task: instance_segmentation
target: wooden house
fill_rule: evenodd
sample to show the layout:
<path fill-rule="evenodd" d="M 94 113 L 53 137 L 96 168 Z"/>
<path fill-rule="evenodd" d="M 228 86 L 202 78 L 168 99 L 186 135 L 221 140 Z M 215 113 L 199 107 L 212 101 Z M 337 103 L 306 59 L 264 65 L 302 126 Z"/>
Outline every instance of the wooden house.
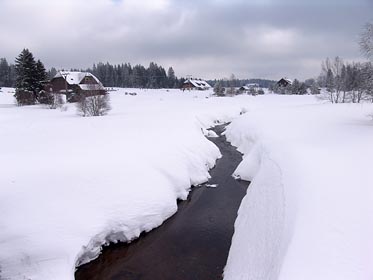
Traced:
<path fill-rule="evenodd" d="M 45 84 L 44 89 L 45 91 L 49 92 L 65 94 L 67 101 L 71 102 L 75 102 L 83 96 L 103 95 L 107 93 L 104 87 L 100 81 L 92 74 L 87 72 L 65 71 L 61 71 L 56 74 L 56 76 L 49 81 L 49 83 Z"/>
<path fill-rule="evenodd" d="M 250 83 L 240 87 L 239 90 L 242 93 L 248 93 L 257 92 L 260 88 L 260 87 L 258 83 Z"/>
<path fill-rule="evenodd" d="M 201 79 L 188 79 L 183 83 L 182 88 L 183 90 L 187 89 L 188 90 L 207 90 L 212 88 L 207 82 Z"/>
<path fill-rule="evenodd" d="M 281 87 L 286 87 L 292 84 L 292 81 L 286 78 L 281 78 L 277 83 L 278 86 Z"/>

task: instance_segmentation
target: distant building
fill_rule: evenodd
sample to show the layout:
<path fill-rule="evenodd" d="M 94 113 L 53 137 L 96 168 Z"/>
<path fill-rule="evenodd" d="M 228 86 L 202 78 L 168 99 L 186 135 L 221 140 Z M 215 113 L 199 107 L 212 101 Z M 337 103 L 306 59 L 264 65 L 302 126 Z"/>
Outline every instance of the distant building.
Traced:
<path fill-rule="evenodd" d="M 44 89 L 48 92 L 52 92 L 57 93 L 66 94 L 66 99 L 70 102 L 75 102 L 82 96 L 102 95 L 107 93 L 104 87 L 100 81 L 92 74 L 87 72 L 65 71 L 61 71 L 56 74 L 56 76 L 49 81 L 49 83 L 45 84 Z"/>
<path fill-rule="evenodd" d="M 183 90 L 187 89 L 188 90 L 207 90 L 212 88 L 207 82 L 201 79 L 188 79 L 183 83 L 182 88 Z"/>
<path fill-rule="evenodd" d="M 255 91 L 255 92 L 259 90 L 260 88 L 259 84 L 257 83 L 250 83 L 240 87 L 239 90 L 239 91 L 243 93 Z"/>
<path fill-rule="evenodd" d="M 277 83 L 278 86 L 281 87 L 286 87 L 292 84 L 292 81 L 289 79 L 285 78 L 281 78 Z"/>

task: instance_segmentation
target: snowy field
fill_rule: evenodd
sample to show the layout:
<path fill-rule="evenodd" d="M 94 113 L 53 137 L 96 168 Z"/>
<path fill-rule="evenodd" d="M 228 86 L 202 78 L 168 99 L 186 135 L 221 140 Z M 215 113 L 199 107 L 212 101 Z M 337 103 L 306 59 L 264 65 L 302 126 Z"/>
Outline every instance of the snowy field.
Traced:
<path fill-rule="evenodd" d="M 90 260 L 98 255 L 101 245 L 109 241 L 130 240 L 138 236 L 141 231 L 147 231 L 159 225 L 177 210 L 177 199 L 185 199 L 191 186 L 199 184 L 207 180 L 209 176 L 208 171 L 214 164 L 220 153 L 216 146 L 204 137 L 202 130 L 213 125 L 215 121 L 228 121 L 238 116 L 242 108 L 241 102 L 231 98 L 206 98 L 212 93 L 183 93 L 179 90 L 167 92 L 166 90 L 144 91 L 129 89 L 111 93 L 112 110 L 108 116 L 87 118 L 77 116 L 75 106 L 69 103 L 67 111 L 45 109 L 41 106 L 16 107 L 10 90 L 4 89 L 0 96 L 0 242 L 0 279 L 73 279 L 75 265 Z M 137 96 L 125 95 L 125 92 L 138 92 Z"/>
<path fill-rule="evenodd" d="M 372 104 L 359 105 L 347 104 L 333 105 L 318 101 L 313 96 L 240 96 L 233 98 L 208 98 L 211 92 L 183 92 L 179 91 L 122 89 L 111 93 L 112 109 L 108 116 L 87 118 L 77 116 L 74 105 L 69 104 L 66 111 L 45 109 L 41 106 L 15 107 L 11 89 L 3 89 L 0 98 L 0 279 L 64 280 L 73 278 L 75 266 L 95 258 L 103 244 L 112 241 L 127 241 L 159 225 L 177 210 L 176 200 L 186 198 L 191 186 L 202 183 L 209 178 L 208 170 L 213 166 L 220 153 L 216 147 L 204 137 L 207 128 L 218 122 L 233 121 L 226 133 L 229 140 L 246 155 L 234 175 L 253 181 L 241 206 L 225 275 L 226 280 L 256 279 L 373 279 L 373 269 L 370 264 L 373 259 L 373 175 L 370 171 L 373 164 L 373 123 L 367 115 L 373 112 Z M 125 95 L 124 92 L 138 92 L 136 96 Z"/>

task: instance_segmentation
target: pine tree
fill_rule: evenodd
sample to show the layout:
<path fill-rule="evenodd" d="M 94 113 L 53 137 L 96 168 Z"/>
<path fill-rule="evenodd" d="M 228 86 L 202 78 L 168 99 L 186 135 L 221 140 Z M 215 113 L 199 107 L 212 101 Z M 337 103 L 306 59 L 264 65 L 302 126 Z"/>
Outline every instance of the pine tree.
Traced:
<path fill-rule="evenodd" d="M 57 72 L 56 68 L 52 67 L 48 72 L 48 79 L 51 79 L 55 77 L 57 73 Z"/>
<path fill-rule="evenodd" d="M 175 73 L 172 67 L 169 67 L 168 71 L 167 72 L 168 83 L 168 87 L 173 88 L 175 87 L 176 78 Z"/>
<path fill-rule="evenodd" d="M 39 59 L 36 63 L 36 67 L 37 91 L 37 99 L 39 103 L 51 105 L 50 108 L 56 108 L 52 105 L 54 105 L 55 98 L 52 92 L 46 92 L 44 89 L 43 82 L 47 80 L 48 79 L 48 75 L 45 68 L 43 64 Z"/>
<path fill-rule="evenodd" d="M 36 88 L 37 92 L 38 92 L 43 89 L 43 85 L 42 83 L 46 81 L 48 77 L 46 70 L 43 64 L 39 59 L 36 63 Z"/>
<path fill-rule="evenodd" d="M 301 86 L 300 82 L 296 79 L 295 78 L 290 87 L 290 93 L 295 95 L 300 94 L 300 90 Z"/>
<path fill-rule="evenodd" d="M 37 97 L 37 93 L 38 83 L 37 81 L 38 77 L 36 63 L 33 55 L 28 49 L 24 49 L 21 53 L 16 59 L 16 64 L 15 68 L 17 77 L 16 80 L 16 91 L 15 96 L 19 105 L 30 105 L 35 104 Z"/>
<path fill-rule="evenodd" d="M 7 86 L 9 86 L 9 84 L 10 76 L 9 78 L 10 72 L 10 68 L 6 59 L 4 58 L 0 58 L 0 87 Z"/>
<path fill-rule="evenodd" d="M 37 71 L 36 67 L 36 63 L 33 55 L 28 49 L 24 49 L 21 53 L 16 59 L 16 72 L 17 76 L 16 83 L 16 88 L 18 89 L 22 89 L 34 92 L 36 89 Z"/>
<path fill-rule="evenodd" d="M 14 64 L 10 64 L 9 67 L 9 78 L 8 85 L 6 86 L 11 87 L 15 87 L 16 81 L 16 73 L 15 66 Z"/>

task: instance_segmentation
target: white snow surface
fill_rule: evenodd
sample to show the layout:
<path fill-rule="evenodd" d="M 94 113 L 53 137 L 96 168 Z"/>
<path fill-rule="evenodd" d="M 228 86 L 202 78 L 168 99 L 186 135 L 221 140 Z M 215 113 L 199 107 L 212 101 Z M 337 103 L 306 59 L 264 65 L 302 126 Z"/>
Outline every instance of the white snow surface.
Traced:
<path fill-rule="evenodd" d="M 235 226 L 235 231 L 224 275 L 224 280 L 316 280 L 373 279 L 373 146 L 373 122 L 369 114 L 373 113 L 373 104 L 334 104 L 322 103 L 311 96 L 284 96 L 267 95 L 253 98 L 246 114 L 232 122 L 227 129 L 226 136 L 244 154 L 244 158 L 233 176 L 252 181 L 247 193 L 241 204 Z"/>
<path fill-rule="evenodd" d="M 371 170 L 373 163 L 373 122 L 369 116 L 373 111 L 372 104 L 329 104 L 309 96 L 282 96 L 267 94 L 263 96 L 240 96 L 232 98 L 211 98 L 212 92 L 182 92 L 178 90 L 153 90 L 121 89 L 111 93 L 112 109 L 108 116 L 87 118 L 78 117 L 74 104 L 67 105 L 67 111 L 51 110 L 38 106 L 15 107 L 11 89 L 2 88 L 0 99 L 0 279 L 63 280 L 73 279 L 75 267 L 98 256 L 101 246 L 109 242 L 129 241 L 159 225 L 177 210 L 176 200 L 186 198 L 191 186 L 206 182 L 220 152 L 204 135 L 213 136 L 206 130 L 214 124 L 234 120 L 224 134 L 245 156 L 233 176 L 253 181 L 240 207 L 225 273 L 224 280 L 267 280 L 350 279 L 369 280 L 373 278 L 373 174 Z M 136 96 L 124 95 L 128 92 L 137 92 Z"/>
<path fill-rule="evenodd" d="M 122 89 L 111 93 L 111 104 L 113 109 L 107 116 L 86 118 L 77 116 L 75 104 L 67 104 L 67 111 L 46 109 L 42 105 L 18 107 L 14 105 L 13 89 L 2 88 L 0 96 L 0 279 L 64 280 L 73 279 L 75 267 L 97 257 L 103 244 L 119 241 L 128 241 L 138 237 L 142 231 L 148 231 L 158 226 L 177 210 L 177 199 L 185 199 L 192 185 L 198 185 L 208 180 L 209 176 L 208 170 L 214 166 L 215 162 L 221 155 L 217 147 L 204 136 L 204 132 L 216 123 L 229 121 L 238 116 L 242 108 L 241 100 L 233 98 L 208 98 L 213 92 L 183 92 L 179 90 L 129 90 L 138 94 L 132 97 L 124 94 L 129 89 Z"/>

